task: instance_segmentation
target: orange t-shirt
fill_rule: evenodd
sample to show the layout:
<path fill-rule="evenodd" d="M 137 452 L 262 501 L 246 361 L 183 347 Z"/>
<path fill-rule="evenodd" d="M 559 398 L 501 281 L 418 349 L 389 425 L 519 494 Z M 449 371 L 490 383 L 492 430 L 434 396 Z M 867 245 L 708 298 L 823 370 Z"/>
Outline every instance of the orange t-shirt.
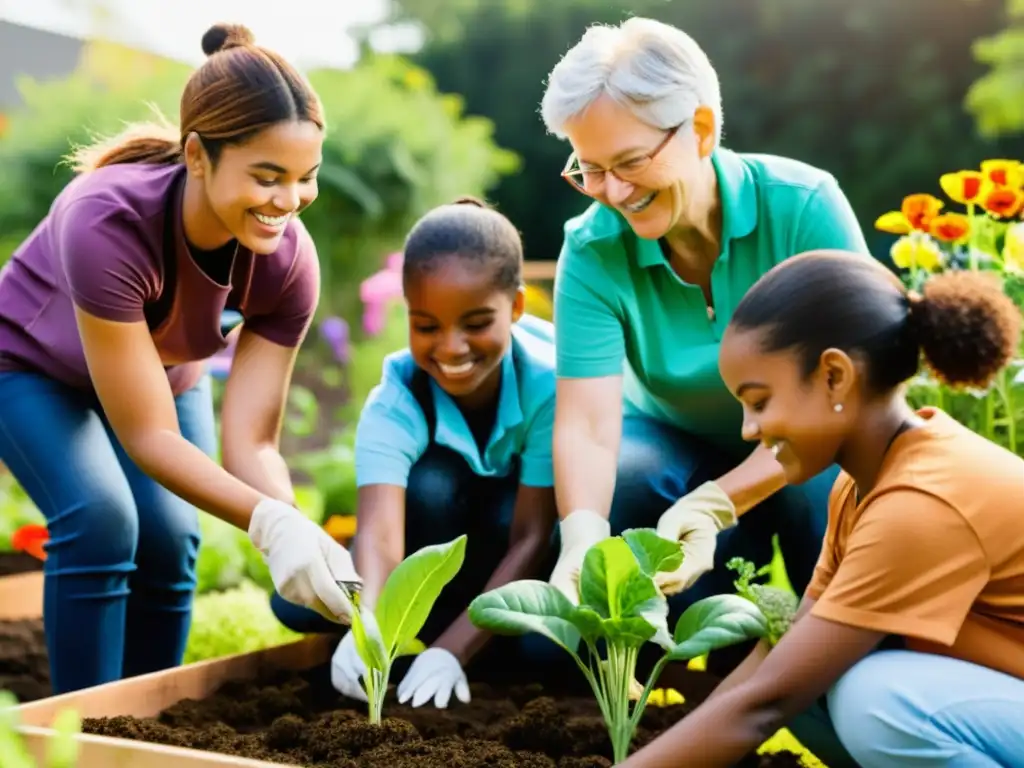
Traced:
<path fill-rule="evenodd" d="M 823 548 L 806 596 L 817 601 L 812 615 L 844 624 L 903 637 L 908 649 L 945 655 L 983 665 L 1024 679 L 1024 460 L 964 427 L 943 412 L 929 407 L 919 412 L 927 424 L 899 435 L 888 451 L 874 489 L 857 505 L 854 480 L 841 472 L 831 494 L 828 526 Z"/>

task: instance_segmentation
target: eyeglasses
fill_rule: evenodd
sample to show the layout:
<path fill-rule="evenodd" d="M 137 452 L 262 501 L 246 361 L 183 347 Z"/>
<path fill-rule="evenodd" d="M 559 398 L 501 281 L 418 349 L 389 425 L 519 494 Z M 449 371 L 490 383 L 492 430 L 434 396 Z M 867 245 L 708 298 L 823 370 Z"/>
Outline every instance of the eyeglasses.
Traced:
<path fill-rule="evenodd" d="M 584 194 L 591 195 L 603 184 L 605 173 L 611 173 L 622 181 L 631 182 L 639 179 L 648 169 L 657 155 L 666 147 L 685 123 L 681 123 L 668 131 L 662 141 L 649 153 L 621 162 L 610 168 L 581 168 L 575 152 L 571 153 L 561 175 L 575 188 Z"/>

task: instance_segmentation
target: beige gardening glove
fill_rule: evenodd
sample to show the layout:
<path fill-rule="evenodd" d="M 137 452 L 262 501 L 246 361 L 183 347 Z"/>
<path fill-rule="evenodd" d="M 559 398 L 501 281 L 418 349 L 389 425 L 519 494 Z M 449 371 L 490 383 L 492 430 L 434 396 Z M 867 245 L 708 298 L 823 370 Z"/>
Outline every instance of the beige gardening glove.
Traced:
<path fill-rule="evenodd" d="M 673 572 L 656 574 L 655 581 L 665 595 L 672 595 L 687 589 L 702 575 L 713 568 L 717 537 L 718 533 L 735 525 L 737 518 L 734 504 L 717 483 L 710 481 L 703 484 L 677 501 L 660 518 L 656 529 L 659 536 L 667 539 L 681 542 L 684 558 L 681 566 Z"/>
<path fill-rule="evenodd" d="M 561 544 L 559 557 L 552 572 L 549 582 L 563 593 L 573 605 L 579 605 L 579 582 L 580 572 L 586 552 L 594 545 L 610 536 L 610 524 L 608 519 L 591 510 L 580 509 L 571 513 L 559 523 Z"/>

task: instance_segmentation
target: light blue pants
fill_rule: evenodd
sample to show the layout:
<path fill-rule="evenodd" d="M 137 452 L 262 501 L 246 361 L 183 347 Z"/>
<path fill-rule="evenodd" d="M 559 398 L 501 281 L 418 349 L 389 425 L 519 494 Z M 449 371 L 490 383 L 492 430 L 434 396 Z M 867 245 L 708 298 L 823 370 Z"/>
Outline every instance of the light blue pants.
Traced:
<path fill-rule="evenodd" d="M 988 668 L 937 655 L 901 650 L 884 650 L 869 655 L 843 676 L 827 694 L 828 715 L 808 713 L 790 724 L 790 730 L 830 768 L 940 768 L 1024 768 L 1024 681 Z"/>

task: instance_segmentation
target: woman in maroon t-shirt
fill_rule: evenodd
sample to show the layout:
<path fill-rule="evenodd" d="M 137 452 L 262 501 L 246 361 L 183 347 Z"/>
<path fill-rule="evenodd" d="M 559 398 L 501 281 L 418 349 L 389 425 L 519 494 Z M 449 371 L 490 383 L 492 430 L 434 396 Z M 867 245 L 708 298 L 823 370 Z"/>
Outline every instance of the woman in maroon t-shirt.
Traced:
<path fill-rule="evenodd" d="M 181 100 L 180 131 L 149 123 L 131 127 L 113 140 L 80 150 L 72 157 L 79 174 L 58 196 L 49 213 L 0 273 L 0 457 L 46 516 L 50 535 L 45 566 L 45 625 L 55 692 L 60 693 L 177 665 L 182 659 L 190 621 L 199 533 L 197 506 L 247 531 L 266 560 L 280 595 L 346 624 L 352 607 L 337 581 L 359 582 L 348 552 L 296 509 L 289 474 L 278 449 L 278 435 L 295 357 L 318 303 L 319 271 L 315 247 L 297 215 L 316 198 L 324 128 L 321 104 L 309 84 L 281 57 L 255 44 L 245 27 L 215 26 L 202 39 L 208 59 L 189 79 Z M 236 310 L 244 319 L 223 401 L 221 467 L 214 459 L 217 447 L 206 360 L 228 344 L 219 324 L 224 310 Z"/>

